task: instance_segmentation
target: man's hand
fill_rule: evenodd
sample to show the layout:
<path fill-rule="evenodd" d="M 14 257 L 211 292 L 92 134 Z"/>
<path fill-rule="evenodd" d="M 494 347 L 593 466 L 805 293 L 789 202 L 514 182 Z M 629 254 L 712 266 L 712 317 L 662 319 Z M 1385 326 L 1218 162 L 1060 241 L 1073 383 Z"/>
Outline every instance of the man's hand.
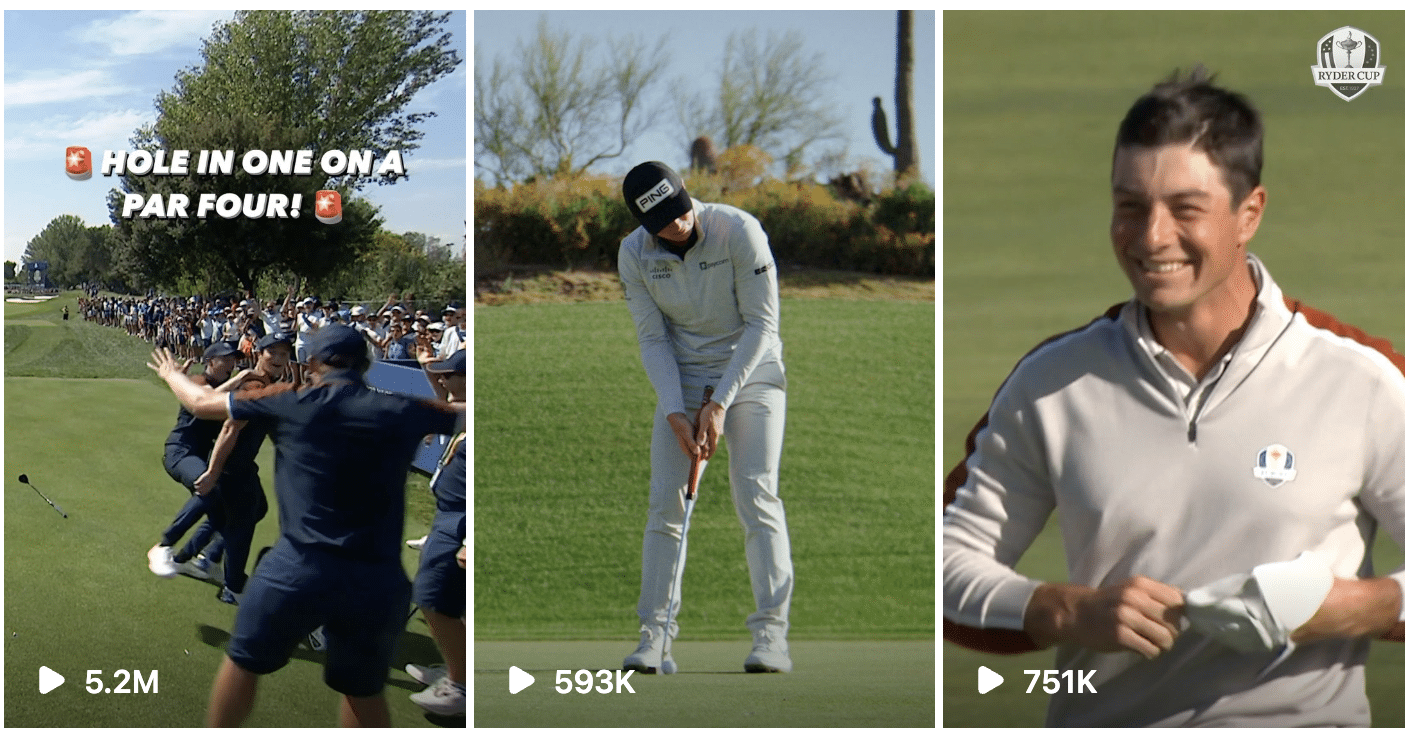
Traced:
<path fill-rule="evenodd" d="M 701 448 L 695 439 L 695 430 L 686 413 L 672 413 L 666 417 L 675 435 L 683 453 L 691 459 L 700 455 Z"/>
<path fill-rule="evenodd" d="M 1365 579 L 1353 579 L 1335 578 L 1330 591 L 1315 614 L 1291 634 L 1291 640 L 1298 644 L 1327 639 L 1378 636 L 1398 625 L 1403 592 L 1398 583 L 1391 577 Z"/>
<path fill-rule="evenodd" d="M 1072 584 L 1044 584 L 1037 588 L 1026 609 L 1024 629 L 1039 646 L 1047 647 L 1057 643 L 1074 644 L 1100 652 L 1134 651 L 1150 659 L 1171 649 L 1178 635 L 1183 603 L 1183 593 L 1178 589 L 1142 576 L 1135 576 L 1118 584 L 1098 589 Z"/>
<path fill-rule="evenodd" d="M 177 360 L 167 348 L 160 348 L 153 351 L 147 366 L 156 372 L 161 379 L 167 380 L 169 375 L 179 374 L 184 375 L 187 368 L 192 364 L 192 360 L 187 360 L 183 363 Z"/>
<path fill-rule="evenodd" d="M 710 400 L 702 406 L 699 413 L 695 441 L 702 449 L 702 459 L 711 459 L 717 447 L 719 437 L 722 433 L 725 416 L 725 409 L 717 403 Z"/>
<path fill-rule="evenodd" d="M 456 555 L 456 559 L 459 565 L 462 569 L 467 567 L 467 546 L 462 545 Z"/>
<path fill-rule="evenodd" d="M 206 496 L 215 486 L 218 480 L 218 476 L 213 474 L 208 470 L 195 480 L 194 485 L 197 494 L 201 496 Z"/>

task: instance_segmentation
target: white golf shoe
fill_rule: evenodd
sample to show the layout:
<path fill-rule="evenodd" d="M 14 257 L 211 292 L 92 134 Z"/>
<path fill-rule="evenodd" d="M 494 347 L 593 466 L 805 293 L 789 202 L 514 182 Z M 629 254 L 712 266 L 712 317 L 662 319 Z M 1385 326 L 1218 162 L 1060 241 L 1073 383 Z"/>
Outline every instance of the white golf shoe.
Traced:
<path fill-rule="evenodd" d="M 771 628 L 753 632 L 754 643 L 751 653 L 745 660 L 745 671 L 751 673 L 767 673 L 790 672 L 792 668 L 787 641 L 783 632 Z"/>
<path fill-rule="evenodd" d="M 149 563 L 149 567 L 152 572 L 162 578 L 173 578 L 179 574 L 180 569 L 173 559 L 174 553 L 170 546 L 155 545 L 149 550 L 147 555 Z"/>
<path fill-rule="evenodd" d="M 463 685 L 457 684 L 447 676 L 443 676 L 425 690 L 410 696 L 411 700 L 425 710 L 443 716 L 456 716 L 466 714 L 466 693 Z"/>
<path fill-rule="evenodd" d="M 404 667 L 408 675 L 418 682 L 428 686 L 432 685 L 447 674 L 447 667 L 443 665 L 424 666 L 413 664 L 408 664 Z"/>
<path fill-rule="evenodd" d="M 664 661 L 669 660 L 663 672 L 670 673 L 675 672 L 675 665 L 672 657 L 663 653 L 665 638 L 664 628 L 659 626 L 642 625 L 641 630 L 641 640 L 637 649 L 623 661 L 622 670 L 636 671 L 648 674 L 654 674 L 661 668 Z"/>

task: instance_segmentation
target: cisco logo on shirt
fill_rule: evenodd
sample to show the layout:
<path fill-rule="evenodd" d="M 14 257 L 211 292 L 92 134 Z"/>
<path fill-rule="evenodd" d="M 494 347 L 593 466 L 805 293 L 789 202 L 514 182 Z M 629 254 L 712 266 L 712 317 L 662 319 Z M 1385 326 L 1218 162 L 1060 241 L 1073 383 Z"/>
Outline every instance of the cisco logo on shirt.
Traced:
<path fill-rule="evenodd" d="M 651 279 L 669 279 L 674 269 L 674 265 L 671 261 L 657 260 L 652 263 L 650 267 L 649 272 Z"/>

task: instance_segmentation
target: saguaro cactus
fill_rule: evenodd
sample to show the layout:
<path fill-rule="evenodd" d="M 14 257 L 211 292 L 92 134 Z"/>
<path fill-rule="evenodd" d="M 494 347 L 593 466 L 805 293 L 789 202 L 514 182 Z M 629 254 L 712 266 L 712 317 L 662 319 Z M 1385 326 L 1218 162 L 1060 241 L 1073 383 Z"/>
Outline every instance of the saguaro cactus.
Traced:
<path fill-rule="evenodd" d="M 903 176 L 916 170 L 918 166 L 918 153 L 914 130 L 913 79 L 913 10 L 899 10 L 898 17 L 895 95 L 897 126 L 897 139 L 894 145 L 890 144 L 888 125 L 880 96 L 873 99 L 872 129 L 877 143 L 882 151 L 893 158 L 897 176 Z"/>

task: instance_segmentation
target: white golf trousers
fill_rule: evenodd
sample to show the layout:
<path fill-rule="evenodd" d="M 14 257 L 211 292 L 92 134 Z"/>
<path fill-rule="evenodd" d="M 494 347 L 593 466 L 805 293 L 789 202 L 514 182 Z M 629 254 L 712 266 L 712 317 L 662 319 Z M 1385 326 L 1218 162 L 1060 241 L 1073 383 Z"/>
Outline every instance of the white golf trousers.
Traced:
<path fill-rule="evenodd" d="M 723 431 L 729 458 L 729 474 L 734 506 L 745 533 L 745 547 L 756 611 L 747 617 L 746 626 L 753 631 L 770 628 L 786 634 L 793 583 L 793 572 L 784 507 L 778 493 L 778 476 L 786 409 L 785 379 L 779 369 L 759 369 L 780 385 L 757 381 L 746 384 L 726 413 Z M 662 626 L 666 623 L 672 583 L 682 578 L 687 546 L 679 552 L 685 511 L 684 491 L 688 478 L 690 460 L 682 451 L 665 415 L 657 405 L 651 449 L 652 470 L 649 514 L 643 543 L 642 584 L 637 611 L 643 625 Z M 693 414 L 701 403 L 703 385 L 684 385 L 686 408 Z M 681 567 L 673 580 L 671 574 L 678 552 Z M 673 595 L 676 620 L 680 603 L 680 593 Z M 671 623 L 670 636 L 677 636 L 678 623 Z M 700 468 L 702 478 L 707 461 Z"/>

